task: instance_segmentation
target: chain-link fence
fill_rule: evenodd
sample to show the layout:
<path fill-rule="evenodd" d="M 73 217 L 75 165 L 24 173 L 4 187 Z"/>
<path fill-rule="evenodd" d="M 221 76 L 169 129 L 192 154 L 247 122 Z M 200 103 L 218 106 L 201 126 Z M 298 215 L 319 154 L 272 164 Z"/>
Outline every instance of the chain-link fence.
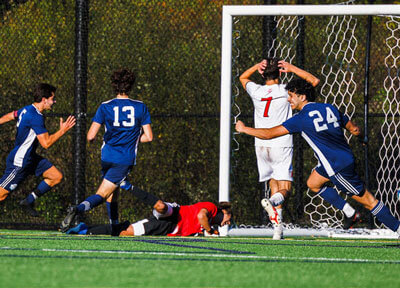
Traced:
<path fill-rule="evenodd" d="M 147 0 L 128 1 L 108 0 L 91 0 L 89 4 L 88 26 L 87 69 L 87 96 L 83 120 L 87 128 L 99 104 L 114 97 L 109 78 L 114 70 L 125 67 L 136 71 L 137 79 L 131 98 L 142 100 L 151 111 L 154 142 L 139 145 L 137 164 L 130 175 L 131 182 L 167 200 L 187 204 L 199 201 L 218 202 L 219 117 L 221 37 L 221 11 L 224 4 L 265 4 L 269 1 L 169 1 Z M 0 3 L 0 93 L 3 100 L 0 104 L 1 115 L 32 103 L 31 89 L 36 83 L 47 82 L 57 86 L 57 103 L 47 116 L 46 125 L 51 134 L 58 130 L 59 118 L 76 113 L 76 49 L 76 0 L 48 1 L 33 0 L 17 1 L 8 0 Z M 100 160 L 101 134 L 95 144 L 83 146 L 83 155 L 76 155 L 77 129 L 73 129 L 48 150 L 39 149 L 39 153 L 48 159 L 63 172 L 64 178 L 62 182 L 37 201 L 37 209 L 42 215 L 38 218 L 30 218 L 19 209 L 18 202 L 34 189 L 39 182 L 36 177 L 29 178 L 0 205 L 0 222 L 4 225 L 39 227 L 56 227 L 65 215 L 67 207 L 95 193 L 100 182 Z M 259 185 L 252 139 L 242 137 L 241 151 L 235 154 L 238 165 L 233 171 L 232 184 L 234 193 L 232 197 L 237 223 L 260 223 Z M 262 20 L 254 18 L 250 23 L 239 27 L 249 35 L 239 41 L 242 53 L 239 68 L 240 72 L 262 58 L 262 46 L 252 46 L 262 37 Z M 380 145 L 379 135 L 375 134 L 383 121 L 376 110 L 380 89 L 371 87 L 371 117 L 370 172 L 374 176 L 379 166 L 376 154 Z M 134 221 L 147 216 L 150 208 L 141 204 L 126 191 L 122 191 L 119 199 L 121 219 Z M 314 59 L 320 53 L 313 50 L 314 41 L 318 42 L 318 35 L 311 35 L 313 29 L 306 23 L 307 32 L 304 67 L 317 75 L 319 62 Z M 0 170 L 4 171 L 6 157 L 13 147 L 15 138 L 15 125 L 8 123 L 0 127 L 0 136 L 2 140 Z M 88 222 L 107 222 L 105 207 L 98 207 L 87 214 Z M 304 162 L 296 168 L 306 175 L 314 163 L 312 155 L 306 148 L 303 155 Z M 379 28 L 373 28 L 376 49 L 372 58 L 383 61 L 379 51 Z M 301 211 L 290 203 L 287 211 L 295 222 L 304 221 L 295 211 Z M 244 101 L 241 105 L 245 117 L 251 118 L 252 103 Z M 78 156 L 85 158 L 84 170 L 76 171 L 76 160 Z M 362 147 L 354 143 L 357 157 L 363 170 Z M 76 176 L 85 175 L 81 185 L 76 187 Z M 379 71 L 371 70 L 371 78 L 380 78 Z M 362 111 L 357 108 L 356 121 L 362 118 Z M 297 1 L 277 1 L 281 4 L 296 4 Z M 376 186 L 374 177 L 370 177 L 370 188 Z M 318 4 L 318 1 L 303 1 L 309 4 Z M 363 75 L 355 80 L 363 83 Z M 306 191 L 298 191 L 300 196 Z"/>

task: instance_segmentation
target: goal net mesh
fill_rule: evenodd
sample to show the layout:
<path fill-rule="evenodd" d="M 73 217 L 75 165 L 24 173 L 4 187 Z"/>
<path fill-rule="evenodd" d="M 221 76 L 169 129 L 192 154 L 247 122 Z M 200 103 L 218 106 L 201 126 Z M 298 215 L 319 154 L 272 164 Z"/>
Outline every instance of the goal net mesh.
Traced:
<path fill-rule="evenodd" d="M 232 111 L 234 122 L 239 118 L 252 125 L 253 109 L 251 100 L 239 84 L 238 77 L 248 68 L 268 56 L 278 57 L 303 68 L 320 78 L 318 101 L 332 103 L 362 127 L 364 120 L 364 102 L 367 25 L 368 16 L 242 16 L 234 17 L 232 53 L 233 60 L 232 79 Z M 399 127 L 400 95 L 399 88 L 400 18 L 375 15 L 372 19 L 372 27 L 368 107 L 369 131 L 368 156 L 364 155 L 364 147 L 347 132 L 346 137 L 357 159 L 357 171 L 366 182 L 370 191 L 388 206 L 393 214 L 399 217 L 399 199 L 396 192 L 400 187 L 400 154 Z M 312 151 L 297 137 L 294 148 L 302 156 L 294 158 L 294 174 L 301 175 L 302 183 L 293 183 L 292 195 L 286 202 L 284 209 L 284 222 L 315 227 L 342 228 L 343 213 L 330 205 L 317 195 L 307 189 L 305 182 L 312 169 L 317 163 Z M 237 223 L 245 223 L 254 226 L 266 224 L 259 202 L 262 197 L 262 185 L 258 185 L 258 174 L 254 148 L 254 138 L 233 134 L 231 198 L 234 203 L 254 201 L 254 210 L 250 212 L 241 211 L 242 219 L 237 219 Z M 347 199 L 352 206 L 361 212 L 364 222 L 375 227 L 384 227 L 379 223 L 372 223 L 370 213 L 351 199 Z M 283 84 L 295 77 L 291 74 L 285 74 L 281 78 Z M 253 77 L 255 82 L 262 83 L 261 77 L 256 72 Z M 350 1 L 342 4 L 351 5 L 355 1 Z"/>

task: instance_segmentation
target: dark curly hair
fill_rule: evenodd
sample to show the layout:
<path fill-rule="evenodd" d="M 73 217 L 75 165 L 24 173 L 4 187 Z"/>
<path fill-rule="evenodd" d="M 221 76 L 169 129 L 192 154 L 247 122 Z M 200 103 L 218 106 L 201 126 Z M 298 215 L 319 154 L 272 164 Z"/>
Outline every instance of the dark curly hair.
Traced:
<path fill-rule="evenodd" d="M 132 88 L 133 84 L 134 84 L 136 79 L 135 74 L 127 69 L 119 69 L 121 70 L 114 71 L 111 77 L 111 84 L 116 94 L 128 94 Z"/>
<path fill-rule="evenodd" d="M 315 101 L 316 96 L 314 87 L 309 83 L 306 81 L 302 79 L 294 79 L 289 82 L 286 86 L 286 90 L 290 92 L 292 92 L 298 95 L 305 95 L 307 100 L 311 102 Z"/>
<path fill-rule="evenodd" d="M 37 103 L 42 101 L 42 98 L 46 98 L 47 99 L 51 97 L 53 93 L 55 93 L 57 88 L 49 84 L 45 83 L 40 83 L 35 86 L 33 93 L 34 102 L 36 102 Z"/>
<path fill-rule="evenodd" d="M 279 71 L 278 62 L 281 60 L 277 58 L 271 58 L 271 57 L 266 59 L 267 63 L 267 65 L 264 71 L 263 72 L 262 76 L 267 82 L 267 80 L 271 80 L 278 79 L 279 77 Z"/>

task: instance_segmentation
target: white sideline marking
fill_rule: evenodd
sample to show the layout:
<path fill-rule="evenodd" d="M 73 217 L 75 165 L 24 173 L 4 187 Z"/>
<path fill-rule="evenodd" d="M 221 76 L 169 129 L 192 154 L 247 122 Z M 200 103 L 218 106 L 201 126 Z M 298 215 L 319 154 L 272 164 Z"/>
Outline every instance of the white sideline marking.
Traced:
<path fill-rule="evenodd" d="M 247 255 L 218 254 L 196 254 L 192 252 L 187 253 L 165 252 L 153 252 L 133 251 L 111 250 L 87 250 L 65 249 L 55 249 L 51 248 L 35 249 L 29 248 L 23 249 L 8 247 L 0 247 L 0 250 L 8 250 L 31 251 L 56 252 L 88 253 L 95 253 L 118 254 L 150 255 L 174 256 L 191 257 L 225 258 L 246 259 L 285 260 L 317 261 L 322 262 L 336 262 L 367 263 L 400 264 L 400 260 L 381 260 L 363 259 L 341 258 L 312 257 L 297 257 L 275 256 Z"/>

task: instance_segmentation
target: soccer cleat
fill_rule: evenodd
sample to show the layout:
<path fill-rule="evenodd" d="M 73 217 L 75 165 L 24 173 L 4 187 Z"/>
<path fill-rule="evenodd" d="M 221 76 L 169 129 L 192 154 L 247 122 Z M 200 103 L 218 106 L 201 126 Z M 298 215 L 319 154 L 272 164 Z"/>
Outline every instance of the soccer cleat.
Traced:
<path fill-rule="evenodd" d="M 282 240 L 283 238 L 283 225 L 281 224 L 277 225 L 274 225 L 273 241 L 274 240 Z"/>
<path fill-rule="evenodd" d="M 35 217 L 39 217 L 39 213 L 34 209 L 34 204 L 32 203 L 27 203 L 29 202 L 25 199 L 23 199 L 23 200 L 19 202 L 19 204 L 30 216 Z"/>
<path fill-rule="evenodd" d="M 281 224 L 281 220 L 279 215 L 277 211 L 270 201 L 267 199 L 265 198 L 261 200 L 261 203 L 263 207 L 266 211 L 267 212 L 271 222 L 275 225 L 277 225 Z"/>
<path fill-rule="evenodd" d="M 67 230 L 66 233 L 67 234 L 79 234 L 79 232 L 88 228 L 87 226 L 84 222 L 80 222 L 79 224 L 74 227 Z"/>
<path fill-rule="evenodd" d="M 343 229 L 347 230 L 348 229 L 352 228 L 354 224 L 355 224 L 362 221 L 361 216 L 359 212 L 355 212 L 353 216 L 349 217 L 344 217 L 343 225 Z"/>
<path fill-rule="evenodd" d="M 70 206 L 67 211 L 68 214 L 67 215 L 62 222 L 60 226 L 60 228 L 61 232 L 65 232 L 71 228 L 71 226 L 75 224 L 74 221 L 78 213 L 76 209 L 76 206 Z"/>

